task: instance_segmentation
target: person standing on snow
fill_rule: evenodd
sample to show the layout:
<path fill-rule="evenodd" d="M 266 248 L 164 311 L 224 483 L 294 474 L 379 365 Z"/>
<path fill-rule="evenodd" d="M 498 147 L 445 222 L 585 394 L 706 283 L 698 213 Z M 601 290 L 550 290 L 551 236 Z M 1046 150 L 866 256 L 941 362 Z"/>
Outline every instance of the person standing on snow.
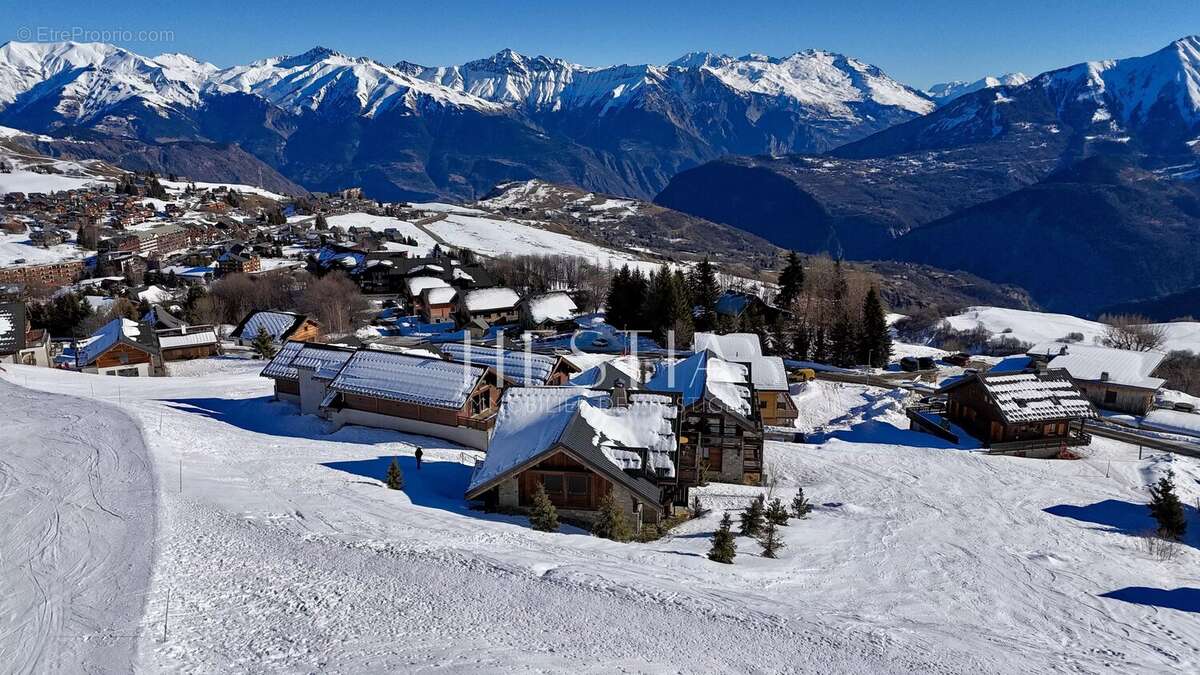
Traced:
<path fill-rule="evenodd" d="M 414 454 L 416 462 L 416 467 L 418 471 L 421 469 L 423 451 L 421 447 L 417 446 Z"/>

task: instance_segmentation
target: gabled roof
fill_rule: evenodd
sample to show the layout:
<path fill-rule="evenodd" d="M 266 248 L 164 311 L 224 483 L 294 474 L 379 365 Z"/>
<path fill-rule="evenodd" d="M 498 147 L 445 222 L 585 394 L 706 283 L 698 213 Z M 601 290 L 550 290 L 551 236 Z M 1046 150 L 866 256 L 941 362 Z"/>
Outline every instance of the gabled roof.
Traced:
<path fill-rule="evenodd" d="M 676 469 L 669 458 L 676 445 L 672 422 L 678 412 L 669 397 L 633 395 L 627 408 L 611 408 L 611 397 L 606 392 L 570 387 L 531 387 L 508 389 L 498 415 L 496 428 L 485 459 L 476 468 L 467 491 L 467 498 L 475 498 L 501 481 L 535 464 L 555 451 L 564 450 L 596 472 L 627 487 L 656 507 L 661 501 L 661 490 L 648 480 L 628 474 L 625 469 L 640 469 L 643 449 L 655 469 L 661 467 L 669 477 Z"/>
<path fill-rule="evenodd" d="M 60 357 L 60 361 L 73 365 L 86 366 L 92 364 L 103 354 L 118 344 L 122 343 L 151 354 L 157 351 L 152 331 L 129 319 L 117 318 L 106 324 L 88 338 L 77 343 L 73 351 L 68 348 Z"/>
<path fill-rule="evenodd" d="M 1029 355 L 1036 357 L 1048 357 L 1050 368 L 1066 370 L 1073 379 L 1080 381 L 1108 382 L 1119 385 L 1148 389 L 1159 389 L 1166 381 L 1151 375 L 1167 355 L 1157 351 L 1135 351 L 1118 349 L 1097 345 L 1070 344 L 1053 342 L 1040 344 L 1029 351 Z"/>
<path fill-rule="evenodd" d="M 315 371 L 319 376 L 332 377 L 354 352 L 353 348 L 321 344 L 287 341 L 260 374 L 264 378 L 298 380 L 297 368 L 304 367 Z"/>
<path fill-rule="evenodd" d="M 578 308 L 570 295 L 564 292 L 558 291 L 527 298 L 526 303 L 531 320 L 535 324 L 540 324 L 549 321 L 557 322 L 570 320 L 578 314 Z"/>
<path fill-rule="evenodd" d="M 486 368 L 403 354 L 365 349 L 352 354 L 329 384 L 330 393 L 350 393 L 384 399 L 457 410 L 461 408 L 486 372 Z"/>
<path fill-rule="evenodd" d="M 788 384 L 785 366 L 781 357 L 763 356 L 759 335 L 752 333 L 735 333 L 720 335 L 713 333 L 699 332 L 692 338 L 695 351 L 708 350 L 725 360 L 737 363 L 747 364 L 750 368 L 751 381 L 755 388 L 762 391 L 788 391 Z"/>
<path fill-rule="evenodd" d="M 141 319 L 142 323 L 157 327 L 160 323 L 163 328 L 179 328 L 188 325 L 183 321 L 176 317 L 167 310 L 160 304 L 154 304 L 146 314 Z"/>
<path fill-rule="evenodd" d="M 13 354 L 26 347 L 26 329 L 27 331 L 25 304 L 18 302 L 11 303 L 0 303 L 0 354 Z"/>
<path fill-rule="evenodd" d="M 439 286 L 441 287 L 427 288 L 422 292 L 422 301 L 426 306 L 452 304 L 458 292 L 455 288 L 448 286 Z"/>
<path fill-rule="evenodd" d="M 408 294 L 413 297 L 419 296 L 425 289 L 443 287 L 449 287 L 448 283 L 439 277 L 427 276 L 416 276 L 405 279 L 405 284 Z"/>
<path fill-rule="evenodd" d="M 559 362 L 559 357 L 548 355 L 500 348 L 450 342 L 439 346 L 440 351 L 450 360 L 460 363 L 468 363 L 490 367 L 497 371 L 497 376 L 521 386 L 529 386 L 544 385 Z"/>
<path fill-rule="evenodd" d="M 189 331 L 185 329 L 174 329 L 158 333 L 157 337 L 160 350 L 197 346 L 216 345 L 219 341 L 216 331 L 210 327 L 195 327 Z"/>
<path fill-rule="evenodd" d="M 663 363 L 643 388 L 649 391 L 681 393 L 685 407 L 704 399 L 715 400 L 727 409 L 744 417 L 749 417 L 753 410 L 746 366 L 726 361 L 707 351 L 700 351 L 685 359 L 672 363 Z"/>
<path fill-rule="evenodd" d="M 943 392 L 953 390 L 977 381 L 984 388 L 987 398 L 1006 424 L 1017 423 L 1038 422 L 1069 419 L 1086 419 L 1096 417 L 1096 412 L 1089 402 L 1075 386 L 1065 372 L 1057 371 L 1007 374 L 977 374 L 964 378 L 942 388 Z"/>
<path fill-rule="evenodd" d="M 469 291 L 462 295 L 462 301 L 469 312 L 488 312 L 513 308 L 520 302 L 520 296 L 510 288 L 502 287 L 495 287 Z"/>
<path fill-rule="evenodd" d="M 277 310 L 253 311 L 245 317 L 232 333 L 232 337 L 243 339 L 253 339 L 258 335 L 260 328 L 265 329 L 268 335 L 276 342 L 283 342 L 308 319 L 306 315 L 297 313 Z"/>

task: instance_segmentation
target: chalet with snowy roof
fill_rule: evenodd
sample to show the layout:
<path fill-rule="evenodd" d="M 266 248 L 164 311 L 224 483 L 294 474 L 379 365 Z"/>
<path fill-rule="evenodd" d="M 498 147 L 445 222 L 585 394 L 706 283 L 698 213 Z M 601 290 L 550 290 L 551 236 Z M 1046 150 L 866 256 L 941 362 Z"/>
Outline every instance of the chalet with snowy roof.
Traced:
<path fill-rule="evenodd" d="M 190 326 L 185 324 L 175 327 L 156 330 L 155 335 L 157 340 L 162 361 L 167 362 L 212 357 L 220 352 L 220 341 L 214 327 L 209 325 Z"/>
<path fill-rule="evenodd" d="M 760 483 L 763 464 L 763 428 L 749 371 L 746 366 L 725 360 L 705 349 L 683 360 L 661 364 L 644 386 L 646 391 L 670 393 L 679 397 L 683 409 L 680 428 L 678 472 L 680 485 L 697 485 L 707 480 L 736 483 L 756 484 Z"/>
<path fill-rule="evenodd" d="M 299 404 L 304 414 L 319 414 L 321 404 L 328 392 L 328 384 L 344 364 L 356 352 L 355 348 L 304 342 L 288 341 L 279 350 L 260 374 L 274 381 L 274 398 Z"/>
<path fill-rule="evenodd" d="M 455 309 L 455 302 L 458 290 L 449 286 L 438 287 L 427 288 L 422 291 L 417 308 L 423 320 L 427 323 L 434 323 L 452 320 Z"/>
<path fill-rule="evenodd" d="M 442 438 L 473 448 L 486 449 L 495 420 L 501 390 L 493 369 L 410 354 L 361 349 L 353 353 L 330 379 L 319 413 L 339 425 L 350 424 L 392 429 Z"/>
<path fill-rule="evenodd" d="M 769 304 L 756 294 L 731 289 L 725 291 L 720 295 L 716 304 L 716 311 L 718 315 L 732 320 L 736 322 L 748 315 L 757 314 L 763 321 L 772 321 L 779 317 L 784 311 Z"/>
<path fill-rule="evenodd" d="M 265 331 L 275 344 L 282 344 L 288 341 L 309 342 L 316 340 L 320 335 L 320 324 L 303 314 L 277 310 L 262 310 L 249 313 L 229 336 L 240 346 L 250 346 L 261 331 Z"/>
<path fill-rule="evenodd" d="M 1053 456 L 1071 446 L 1086 445 L 1091 439 L 1084 429 L 1084 422 L 1097 416 L 1094 408 L 1074 384 L 1064 370 L 991 374 L 969 374 L 943 386 L 939 391 L 946 399 L 944 417 L 976 438 L 992 452 L 1025 456 Z"/>
<path fill-rule="evenodd" d="M 187 325 L 185 321 L 177 317 L 160 304 L 152 304 L 150 308 L 141 318 L 141 322 L 150 326 L 155 330 L 173 329 L 182 327 Z"/>
<path fill-rule="evenodd" d="M 630 355 L 616 355 L 573 353 L 560 356 L 566 361 L 580 371 L 571 377 L 569 384 L 593 389 L 610 390 L 622 386 L 627 392 L 642 388 L 643 370 L 642 361 L 637 357 Z"/>
<path fill-rule="evenodd" d="M 486 457 L 475 466 L 466 494 L 468 500 L 477 500 L 491 508 L 528 510 L 536 487 L 541 484 L 562 517 L 590 523 L 596 519 L 601 500 L 609 494 L 635 528 L 654 522 L 671 513 L 675 503 L 687 504 L 686 493 L 679 497 L 675 494 L 678 409 L 671 396 L 607 392 L 571 387 L 510 388 L 505 394 Z"/>
<path fill-rule="evenodd" d="M 464 326 L 474 320 L 481 320 L 488 324 L 507 323 L 515 323 L 518 319 L 518 305 L 521 297 L 513 290 L 505 287 L 493 287 L 460 292 L 457 297 L 456 315 Z"/>
<path fill-rule="evenodd" d="M 104 325 L 97 332 L 67 348 L 55 360 L 60 367 L 78 370 L 86 373 L 132 377 L 156 376 L 161 374 L 161 363 L 155 334 L 150 328 L 124 318 L 117 318 Z"/>
<path fill-rule="evenodd" d="M 723 335 L 701 332 L 694 335 L 694 349 L 710 351 L 727 361 L 744 365 L 748 368 L 756 397 L 762 423 L 768 426 L 793 426 L 798 416 L 798 409 L 790 394 L 786 371 L 782 358 L 763 355 L 759 335 L 751 333 L 735 333 Z"/>
<path fill-rule="evenodd" d="M 579 313 L 576 303 L 566 291 L 556 291 L 526 298 L 520 301 L 518 309 L 522 326 L 528 330 L 566 331 L 574 328 L 574 319 Z"/>
<path fill-rule="evenodd" d="M 439 350 L 446 359 L 457 362 L 485 366 L 494 370 L 501 386 L 559 386 L 567 384 L 571 376 L 579 371 L 558 355 L 534 353 L 528 351 L 507 349 L 500 346 L 487 346 L 452 342 L 440 345 Z"/>
<path fill-rule="evenodd" d="M 1145 415 L 1152 407 L 1157 393 L 1165 383 L 1164 379 L 1152 376 L 1166 355 L 1157 351 L 1135 351 L 1111 348 L 1098 345 L 1071 344 L 1052 342 L 1036 346 L 1028 352 L 1033 368 L 1040 364 L 1052 369 L 1061 369 L 1069 375 L 1072 381 L 1095 406 L 1107 410 L 1138 415 Z"/>

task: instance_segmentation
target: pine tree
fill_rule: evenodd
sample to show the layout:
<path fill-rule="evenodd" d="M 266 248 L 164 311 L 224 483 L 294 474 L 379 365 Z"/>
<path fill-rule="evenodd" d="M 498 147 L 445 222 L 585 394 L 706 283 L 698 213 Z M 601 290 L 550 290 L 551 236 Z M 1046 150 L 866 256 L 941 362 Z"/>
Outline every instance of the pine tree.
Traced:
<path fill-rule="evenodd" d="M 844 307 L 840 305 L 834 310 L 837 312 L 828 336 L 829 344 L 829 362 L 840 367 L 854 367 L 858 341 L 855 327 Z"/>
<path fill-rule="evenodd" d="M 628 541 L 631 537 L 630 527 L 623 513 L 617 505 L 614 495 L 611 491 L 601 500 L 597 521 L 593 524 L 592 535 L 616 541 Z"/>
<path fill-rule="evenodd" d="M 779 536 L 776 523 L 768 521 L 764 527 L 760 542 L 763 557 L 768 558 L 776 558 L 779 550 L 785 547 L 785 545 Z"/>
<path fill-rule="evenodd" d="M 857 362 L 867 364 L 873 367 L 881 367 L 886 365 L 890 358 L 892 343 L 885 312 L 876 290 L 873 286 L 868 291 L 863 304 L 861 328 L 858 347 Z"/>
<path fill-rule="evenodd" d="M 802 487 L 797 489 L 797 493 L 793 499 L 791 505 L 792 515 L 797 518 L 805 518 L 812 510 L 813 508 L 806 498 Z"/>
<path fill-rule="evenodd" d="M 799 296 L 804 286 L 804 271 L 799 256 L 793 251 L 788 254 L 786 265 L 779 278 L 780 289 L 775 299 L 775 305 L 786 310 Z"/>
<path fill-rule="evenodd" d="M 533 529 L 546 532 L 557 532 L 559 525 L 557 511 L 547 494 L 543 484 L 539 483 L 535 488 L 532 498 L 532 506 L 529 518 Z"/>
<path fill-rule="evenodd" d="M 754 499 L 749 506 L 743 511 L 740 517 L 740 534 L 744 536 L 757 536 L 761 533 L 765 517 L 765 512 L 762 495 Z"/>
<path fill-rule="evenodd" d="M 315 220 L 314 226 L 316 230 L 324 231 L 328 230 L 329 226 L 328 222 L 326 218 L 323 214 L 318 214 Z"/>
<path fill-rule="evenodd" d="M 780 498 L 773 498 L 766 509 L 765 516 L 767 521 L 776 525 L 783 526 L 787 526 L 790 515 Z"/>
<path fill-rule="evenodd" d="M 388 489 L 395 490 L 402 490 L 404 487 L 404 478 L 397 459 L 393 458 L 388 468 L 385 481 Z"/>
<path fill-rule="evenodd" d="M 732 564 L 736 554 L 736 542 L 731 530 L 731 519 L 728 513 L 725 513 L 718 529 L 713 533 L 711 549 L 708 554 L 708 558 L 713 561 L 726 564 Z"/>
<path fill-rule="evenodd" d="M 1168 470 L 1166 475 L 1158 480 L 1156 485 L 1150 487 L 1152 499 L 1148 505 L 1152 515 L 1158 523 L 1157 533 L 1162 538 L 1177 541 L 1182 540 L 1187 528 L 1185 513 L 1181 502 L 1175 492 L 1174 474 L 1173 470 Z"/>
<path fill-rule="evenodd" d="M 251 345 L 254 352 L 259 358 L 269 359 L 274 356 L 276 349 L 271 337 L 267 332 L 265 328 L 260 326 L 258 334 L 254 337 Z"/>
<path fill-rule="evenodd" d="M 694 268 L 690 282 L 693 300 L 697 309 L 695 321 L 696 330 L 703 331 L 713 331 L 717 326 L 717 315 L 716 308 L 720 293 L 715 271 L 708 258 L 706 257 Z"/>

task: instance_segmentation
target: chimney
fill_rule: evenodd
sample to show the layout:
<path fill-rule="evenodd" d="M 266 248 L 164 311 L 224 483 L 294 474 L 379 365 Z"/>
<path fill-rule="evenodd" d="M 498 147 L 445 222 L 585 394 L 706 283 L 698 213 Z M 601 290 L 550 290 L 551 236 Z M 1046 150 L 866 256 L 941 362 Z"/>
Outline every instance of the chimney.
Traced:
<path fill-rule="evenodd" d="M 615 408 L 619 407 L 622 408 L 628 406 L 628 393 L 625 384 L 619 381 L 614 384 L 611 396 L 614 409 Z"/>
<path fill-rule="evenodd" d="M 1110 377 L 1110 373 L 1107 371 L 1103 371 L 1100 376 L 1100 381 L 1105 382 L 1109 381 Z"/>

